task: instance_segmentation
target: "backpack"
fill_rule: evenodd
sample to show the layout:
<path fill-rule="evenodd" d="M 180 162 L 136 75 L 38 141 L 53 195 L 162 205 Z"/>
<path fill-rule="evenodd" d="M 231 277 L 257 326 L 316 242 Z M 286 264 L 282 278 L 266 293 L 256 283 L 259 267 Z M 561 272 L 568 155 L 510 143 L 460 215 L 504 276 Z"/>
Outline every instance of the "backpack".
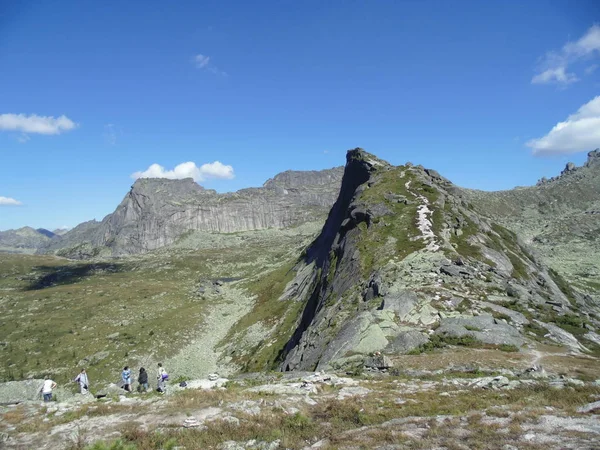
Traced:
<path fill-rule="evenodd" d="M 167 374 L 166 372 L 162 374 L 162 381 L 167 381 L 169 378 L 168 372 Z"/>

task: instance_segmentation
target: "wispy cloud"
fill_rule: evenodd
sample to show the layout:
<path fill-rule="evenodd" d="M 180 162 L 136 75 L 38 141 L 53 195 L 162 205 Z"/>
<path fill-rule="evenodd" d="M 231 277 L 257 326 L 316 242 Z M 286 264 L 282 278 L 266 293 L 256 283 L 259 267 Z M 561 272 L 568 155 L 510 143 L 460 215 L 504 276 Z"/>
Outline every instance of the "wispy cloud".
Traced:
<path fill-rule="evenodd" d="M 534 84 L 547 84 L 555 82 L 561 84 L 565 85 L 570 84 L 579 80 L 575 74 L 571 73 L 567 73 L 565 67 L 560 67 L 552 69 L 548 69 L 541 73 L 533 77 L 532 82 Z"/>
<path fill-rule="evenodd" d="M 35 134 L 54 135 L 69 131 L 79 126 L 64 115 L 56 118 L 52 116 L 39 116 L 35 114 L 30 115 L 20 114 L 0 114 L 0 130 L 5 131 L 15 131 L 27 134 Z"/>
<path fill-rule="evenodd" d="M 567 154 L 590 150 L 600 147 L 600 96 L 598 96 L 579 108 L 577 112 L 569 116 L 565 121 L 557 123 L 546 136 L 528 141 L 526 145 L 532 149 L 534 155 Z"/>
<path fill-rule="evenodd" d="M 210 57 L 200 54 L 196 54 L 193 59 L 196 65 L 196 67 L 200 69 L 205 68 L 209 65 L 210 61 Z"/>
<path fill-rule="evenodd" d="M 593 65 L 586 67 L 586 69 L 584 71 L 585 75 L 590 75 L 596 71 L 598 69 L 599 65 L 597 64 L 593 64 Z"/>
<path fill-rule="evenodd" d="M 531 81 L 534 84 L 558 84 L 564 86 L 579 81 L 579 77 L 572 71 L 569 71 L 569 67 L 575 63 L 591 59 L 600 57 L 600 25 L 594 24 L 581 38 L 573 42 L 567 42 L 559 51 L 551 51 L 541 58 L 539 66 L 539 73 L 534 76 Z M 586 70 L 586 74 L 592 73 Z"/>
<path fill-rule="evenodd" d="M 149 168 L 144 171 L 140 171 L 136 172 L 131 175 L 132 179 L 145 178 L 158 178 L 177 179 L 192 178 L 197 182 L 209 179 L 230 179 L 234 178 L 234 168 L 230 165 L 225 165 L 218 161 L 210 163 L 204 164 L 199 167 L 193 162 L 187 162 L 177 165 L 173 170 L 168 170 L 164 167 L 158 164 L 152 164 Z"/>
<path fill-rule="evenodd" d="M 227 76 L 227 73 L 217 68 L 211 61 L 211 57 L 202 54 L 198 54 L 192 57 L 192 61 L 198 69 L 202 70 L 218 75 Z"/>
<path fill-rule="evenodd" d="M 114 124 L 107 124 L 104 128 L 104 134 L 103 134 L 105 142 L 109 145 L 112 146 L 116 145 L 117 141 L 117 131 Z"/>
<path fill-rule="evenodd" d="M 18 206 L 23 204 L 19 201 L 13 198 L 0 196 L 0 206 Z"/>

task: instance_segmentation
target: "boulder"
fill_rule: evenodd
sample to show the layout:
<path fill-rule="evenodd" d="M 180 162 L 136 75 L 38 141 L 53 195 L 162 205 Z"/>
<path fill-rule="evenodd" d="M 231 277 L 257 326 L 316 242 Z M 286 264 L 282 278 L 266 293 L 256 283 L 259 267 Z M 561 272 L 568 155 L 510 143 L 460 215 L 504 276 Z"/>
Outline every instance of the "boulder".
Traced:
<path fill-rule="evenodd" d="M 423 332 L 417 330 L 401 331 L 385 349 L 385 353 L 390 353 L 405 354 L 419 347 L 429 341 L 429 337 Z"/>
<path fill-rule="evenodd" d="M 580 343 L 572 334 L 553 324 L 542 322 L 538 320 L 534 319 L 534 323 L 544 328 L 549 332 L 547 336 L 548 338 L 568 347 L 573 351 L 577 353 L 583 351 L 588 352 L 589 350 Z"/>
<path fill-rule="evenodd" d="M 471 268 L 465 265 L 450 264 L 446 265 L 442 264 L 439 270 L 441 273 L 449 276 L 456 277 L 461 277 L 467 279 L 474 277 L 474 270 Z"/>
<path fill-rule="evenodd" d="M 366 357 L 364 361 L 364 366 L 368 368 L 378 369 L 379 370 L 388 369 L 393 367 L 393 363 L 390 358 L 381 354 L 377 354 L 373 356 Z"/>
<path fill-rule="evenodd" d="M 503 376 L 497 376 L 495 377 L 486 377 L 475 380 L 471 385 L 471 387 L 475 387 L 493 389 L 508 388 L 515 387 L 515 383 L 511 386 L 509 379 Z"/>
<path fill-rule="evenodd" d="M 505 307 L 492 303 L 483 301 L 479 304 L 484 308 L 488 308 L 498 313 L 505 315 L 509 317 L 511 321 L 518 325 L 525 325 L 530 323 L 528 319 L 521 313 Z"/>
<path fill-rule="evenodd" d="M 565 168 L 561 173 L 561 175 L 564 175 L 568 173 L 572 172 L 576 170 L 576 167 L 574 163 L 572 162 L 568 162 L 565 167 Z"/>
<path fill-rule="evenodd" d="M 414 307 L 418 301 L 418 297 L 413 291 L 405 290 L 399 290 L 394 286 L 392 286 L 385 295 L 379 309 L 386 310 L 392 310 L 400 317 L 407 315 Z"/>
<path fill-rule="evenodd" d="M 522 346 L 526 341 L 516 328 L 501 321 L 496 321 L 491 315 L 485 314 L 478 316 L 467 316 L 444 318 L 440 320 L 440 326 L 435 332 L 435 334 L 452 336 L 456 337 L 471 336 L 481 342 L 496 345 L 514 345 L 518 347 Z"/>
<path fill-rule="evenodd" d="M 316 370 L 320 371 L 329 368 L 331 362 L 345 357 L 350 352 L 364 355 L 382 350 L 387 346 L 389 342 L 385 334 L 377 324 L 377 319 L 370 311 L 365 311 L 360 313 L 353 319 L 349 321 L 331 341 L 327 346 L 317 366 Z"/>

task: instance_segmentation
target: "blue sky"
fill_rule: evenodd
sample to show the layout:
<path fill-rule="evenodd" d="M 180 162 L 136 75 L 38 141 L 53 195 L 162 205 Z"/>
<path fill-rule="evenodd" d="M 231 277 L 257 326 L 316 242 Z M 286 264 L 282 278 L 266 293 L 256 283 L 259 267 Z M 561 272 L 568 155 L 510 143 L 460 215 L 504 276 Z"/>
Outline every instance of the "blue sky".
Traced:
<path fill-rule="evenodd" d="M 600 145 L 600 57 L 600 6 L 594 1 L 509 2 L 505 1 L 256 1 L 252 2 L 42 1 L 1 3 L 0 7 L 0 204 L 0 230 L 27 225 L 50 228 L 73 225 L 111 213 L 131 187 L 133 173 L 166 174 L 155 163 L 170 171 L 182 163 L 192 162 L 167 176 L 192 175 L 204 186 L 223 192 L 261 184 L 283 170 L 323 169 L 344 164 L 345 150 L 359 146 L 397 165 L 409 161 L 435 169 L 461 186 L 491 190 L 534 184 L 539 177 L 557 175 L 567 161 L 584 162 L 586 152 Z"/>

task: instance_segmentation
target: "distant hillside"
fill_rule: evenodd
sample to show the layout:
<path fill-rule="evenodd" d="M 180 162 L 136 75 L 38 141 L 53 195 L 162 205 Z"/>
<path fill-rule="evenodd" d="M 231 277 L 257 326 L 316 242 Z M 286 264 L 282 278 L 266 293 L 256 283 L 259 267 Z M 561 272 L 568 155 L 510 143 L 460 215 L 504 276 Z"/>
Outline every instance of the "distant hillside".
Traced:
<path fill-rule="evenodd" d="M 570 162 L 560 176 L 549 179 L 543 178 L 535 186 L 498 192 L 488 192 L 462 189 L 462 192 L 478 212 L 497 221 L 513 231 L 525 242 L 535 248 L 554 269 L 562 273 L 581 290 L 597 296 L 600 291 L 600 150 L 589 152 L 586 163 L 581 167 L 576 167 Z"/>
<path fill-rule="evenodd" d="M 48 245 L 55 236 L 53 232 L 41 228 L 36 230 L 30 227 L 25 227 L 14 230 L 0 231 L 0 252 L 21 253 L 35 253 L 37 249 Z"/>

